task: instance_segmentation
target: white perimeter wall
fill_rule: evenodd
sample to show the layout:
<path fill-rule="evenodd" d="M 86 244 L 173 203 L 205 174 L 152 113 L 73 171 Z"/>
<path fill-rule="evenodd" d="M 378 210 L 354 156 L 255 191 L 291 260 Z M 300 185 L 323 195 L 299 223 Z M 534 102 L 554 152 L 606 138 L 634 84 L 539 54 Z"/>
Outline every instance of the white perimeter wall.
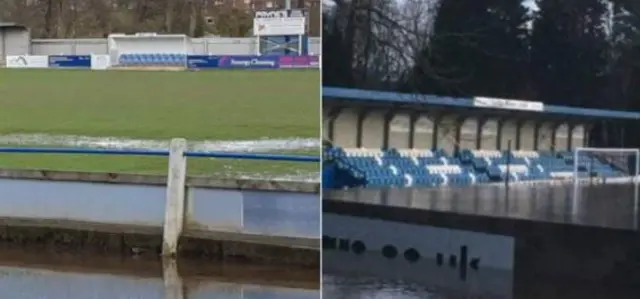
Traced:
<path fill-rule="evenodd" d="M 356 241 L 364 242 L 367 249 L 362 255 L 338 249 L 331 250 L 323 249 L 323 270 L 327 273 L 349 273 L 354 277 L 370 275 L 417 282 L 428 282 L 430 286 L 468 295 L 479 294 L 491 294 L 490 298 L 510 298 L 512 292 L 515 246 L 515 241 L 513 237 L 420 225 L 323 213 L 323 236 L 338 239 L 349 240 L 351 244 Z M 479 270 L 467 269 L 466 277 L 461 278 L 459 267 L 450 267 L 449 262 L 450 255 L 458 255 L 461 246 L 467 246 L 469 259 L 474 258 L 479 259 Z M 410 248 L 417 250 L 422 257 L 416 262 L 409 262 L 403 256 L 404 251 Z M 397 248 L 398 256 L 392 259 L 383 257 L 382 248 L 386 245 L 391 245 Z M 437 266 L 437 254 L 442 254 L 444 258 L 443 265 Z"/>
<path fill-rule="evenodd" d="M 156 186 L 27 180 L 0 179 L 0 217 L 14 218 L 46 219 L 83 221 L 110 224 L 141 225 L 163 227 L 166 196 L 166 186 Z M 318 194 L 268 191 L 211 189 L 205 188 L 189 188 L 187 199 L 187 231 L 190 224 L 195 224 L 200 228 L 204 227 L 211 231 L 220 231 L 239 232 L 266 235 L 297 237 L 320 238 L 320 200 Z"/>
<path fill-rule="evenodd" d="M 31 41 L 31 55 L 58 55 L 62 54 L 69 55 L 87 55 L 91 54 L 102 55 L 108 55 L 107 38 L 103 39 L 35 39 Z M 231 55 L 256 55 L 258 44 L 256 38 L 193 38 L 190 42 L 190 54 Z M 320 38 L 310 38 L 309 39 L 309 53 L 320 55 L 322 47 Z"/>

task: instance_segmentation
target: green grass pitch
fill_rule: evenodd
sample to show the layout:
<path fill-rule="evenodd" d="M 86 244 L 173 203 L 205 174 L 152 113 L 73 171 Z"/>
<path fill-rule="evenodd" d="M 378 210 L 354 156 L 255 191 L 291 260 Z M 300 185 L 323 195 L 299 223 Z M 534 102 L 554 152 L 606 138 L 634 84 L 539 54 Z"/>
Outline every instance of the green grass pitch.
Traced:
<path fill-rule="evenodd" d="M 76 135 L 81 136 L 137 138 L 164 140 L 179 136 L 191 140 L 252 140 L 264 138 L 319 138 L 320 126 L 320 76 L 318 70 L 233 70 L 198 72 L 93 71 L 73 70 L 30 70 L 0 69 L 0 135 L 16 134 Z M 0 154 L 0 168 L 23 168 L 140 173 L 165 173 L 167 165 L 166 158 L 104 156 Z M 191 158 L 189 164 L 189 174 L 204 175 L 234 175 L 238 173 L 284 174 L 319 171 L 319 165 L 315 163 L 288 163 L 264 161 L 217 160 Z M 318 155 L 319 150 L 302 150 L 302 153 Z"/>

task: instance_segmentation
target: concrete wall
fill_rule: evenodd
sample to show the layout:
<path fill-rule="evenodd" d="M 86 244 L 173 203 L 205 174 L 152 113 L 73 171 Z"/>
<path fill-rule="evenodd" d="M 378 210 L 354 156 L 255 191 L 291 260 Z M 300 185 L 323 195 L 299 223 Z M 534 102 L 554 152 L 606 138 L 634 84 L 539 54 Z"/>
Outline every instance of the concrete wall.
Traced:
<path fill-rule="evenodd" d="M 480 132 L 480 138 L 479 142 L 480 148 L 491 150 L 499 149 L 501 135 L 499 134 L 501 126 L 500 121 L 494 118 L 481 119 Z"/>
<path fill-rule="evenodd" d="M 7 55 L 24 55 L 30 53 L 30 34 L 29 30 L 23 28 L 15 27 L 0 27 L 0 61 L 3 61 Z"/>
<path fill-rule="evenodd" d="M 31 55 L 57 55 L 62 54 L 73 55 L 90 54 L 105 55 L 109 54 L 106 38 L 102 39 L 35 39 L 31 41 Z M 256 38 L 195 38 L 191 40 L 190 48 L 192 54 L 234 55 L 256 55 L 258 44 Z M 309 38 L 309 53 L 320 54 L 322 47 L 320 38 Z"/>
<path fill-rule="evenodd" d="M 410 145 L 411 131 L 411 127 L 412 117 L 407 114 L 397 114 L 392 116 L 391 121 L 389 125 L 389 129 L 388 146 L 398 148 L 408 148 Z M 381 127 L 384 129 L 384 126 Z"/>
<path fill-rule="evenodd" d="M 503 259 L 506 253 L 497 247 L 500 243 L 490 240 L 489 236 L 496 235 L 513 238 L 513 280 L 516 287 L 530 284 L 557 286 L 558 282 L 570 286 L 596 285 L 605 286 L 610 290 L 621 287 L 635 290 L 640 277 L 637 265 L 640 246 L 637 236 L 638 219 L 632 211 L 637 202 L 633 197 L 635 187 L 623 184 L 583 186 L 579 200 L 574 199 L 572 185 L 514 186 L 508 189 L 498 185 L 479 185 L 467 188 L 445 189 L 440 188 L 422 189 L 392 189 L 378 190 L 356 189 L 325 192 L 323 204 L 324 213 L 323 234 L 331 232 L 338 238 L 362 239 L 376 237 L 375 242 L 400 243 L 404 241 L 421 247 L 433 257 L 432 248 L 442 248 L 452 241 L 467 244 L 467 256 L 471 258 L 491 246 L 476 268 L 483 277 L 493 277 L 484 268 L 492 263 L 492 259 Z M 456 240 L 438 241 L 438 233 L 427 233 L 430 227 L 463 231 L 467 233 Z M 335 222 L 327 220 L 327 213 L 338 214 L 344 220 L 341 226 L 331 227 Z M 386 222 L 383 230 L 373 223 L 361 225 L 357 231 L 355 226 L 364 220 Z M 399 224 L 413 225 L 415 235 L 412 239 L 403 234 L 413 232 L 409 229 L 399 229 Z M 396 263 L 409 263 L 407 256 L 399 255 L 395 258 Z M 418 228 L 424 229 L 425 233 L 415 233 Z M 477 285 L 479 280 L 470 280 L 470 284 Z M 433 241 L 433 247 L 421 245 Z M 612 296 L 620 299 L 633 296 Z M 475 269 L 469 265 L 469 272 Z M 514 299 L 524 296 L 514 295 Z"/>
<path fill-rule="evenodd" d="M 585 123 L 573 123 L 542 117 L 537 118 L 521 116 L 503 116 L 497 117 L 483 116 L 477 112 L 445 112 L 439 111 L 419 113 L 402 111 L 392 112 L 380 108 L 366 109 L 348 108 L 342 109 L 326 106 L 323 110 L 332 112 L 325 113 L 323 122 L 325 137 L 337 145 L 348 148 L 357 147 L 376 148 L 393 147 L 391 148 L 443 149 L 450 153 L 457 147 L 471 149 L 507 149 L 510 142 L 512 150 L 567 150 L 577 147 L 585 146 Z"/>
<path fill-rule="evenodd" d="M 323 269 L 328 272 L 349 273 L 355 276 L 374 276 L 378 278 L 401 279 L 410 282 L 427 283 L 430 287 L 448 292 L 463 293 L 474 299 L 477 293 L 482 298 L 509 298 L 512 291 L 515 238 L 511 237 L 428 226 L 407 224 L 368 218 L 353 217 L 325 212 L 323 216 Z"/>
<path fill-rule="evenodd" d="M 109 224 L 162 227 L 165 215 L 166 186 L 77 182 L 46 181 L 0 178 L 0 190 L 3 190 L 0 199 L 0 218 L 64 220 Z M 320 200 L 317 194 L 309 193 L 247 190 L 229 190 L 214 188 L 190 187 L 188 191 L 187 214 L 187 234 L 190 228 L 214 232 L 230 232 L 289 237 L 318 238 L 320 234 Z"/>
<path fill-rule="evenodd" d="M 363 135 L 358 127 L 359 114 L 358 110 L 352 109 L 347 109 L 338 113 L 335 117 L 330 119 L 327 122 L 328 132 L 329 134 L 324 136 L 329 138 L 336 144 L 345 147 L 357 147 L 359 136 Z"/>

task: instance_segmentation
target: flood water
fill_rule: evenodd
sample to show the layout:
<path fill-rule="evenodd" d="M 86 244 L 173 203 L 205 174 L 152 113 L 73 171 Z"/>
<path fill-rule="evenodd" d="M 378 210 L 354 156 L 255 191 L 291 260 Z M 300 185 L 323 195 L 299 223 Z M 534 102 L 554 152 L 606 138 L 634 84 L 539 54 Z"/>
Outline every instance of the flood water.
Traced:
<path fill-rule="evenodd" d="M 440 298 L 434 293 L 430 291 L 426 287 L 401 281 L 390 281 L 372 277 L 351 277 L 344 275 L 326 274 L 323 278 L 323 298 L 342 299 L 376 299 L 380 298 L 409 299 L 419 299 Z"/>
<path fill-rule="evenodd" d="M 620 299 L 637 299 L 639 292 L 630 290 L 617 290 L 601 288 L 596 286 L 576 286 L 570 287 L 559 285 L 537 285 L 533 283 L 515 292 L 510 297 L 502 297 L 489 294 L 460 292 L 454 290 L 442 291 L 436 290 L 427 283 L 417 283 L 399 279 L 384 279 L 376 277 L 352 276 L 328 273 L 323 276 L 323 298 L 340 299 L 384 299 L 388 298 L 399 299 L 460 299 L 464 298 L 485 299 L 511 298 L 516 299 L 609 299 L 613 298 Z"/>
<path fill-rule="evenodd" d="M 358 260 L 346 255 L 325 252 L 323 256 L 323 267 L 322 290 L 323 298 L 340 299 L 459 299 L 465 298 L 484 299 L 625 299 L 637 299 L 640 292 L 637 288 L 633 289 L 611 288 L 598 285 L 571 285 L 565 282 L 559 281 L 552 285 L 539 283 L 535 281 L 516 281 L 486 274 L 466 281 L 461 281 L 446 271 L 440 272 L 438 276 L 421 265 L 413 270 L 403 267 L 396 267 L 387 261 L 370 259 Z"/>
<path fill-rule="evenodd" d="M 441 270 L 428 262 L 409 266 L 376 257 L 361 256 L 335 251 L 323 251 L 323 298 L 342 299 L 433 299 L 483 298 L 500 299 L 632 299 L 640 298 L 640 285 L 637 277 L 629 277 L 630 282 L 622 282 L 630 288 L 612 287 L 597 284 L 577 285 L 557 280 L 551 286 L 546 278 L 545 283 L 534 281 L 522 281 L 508 273 L 489 274 L 480 272 L 464 282 L 449 270 Z M 635 185 L 602 185 L 581 187 L 579 201 L 573 196 L 573 185 L 568 186 L 530 187 L 525 186 L 512 189 L 507 198 L 505 190 L 497 186 L 486 186 L 463 189 L 429 189 L 419 190 L 405 189 L 338 191 L 322 195 L 331 199 L 418 209 L 453 211 L 483 215 L 501 215 L 541 221 L 597 226 L 628 230 L 638 230 L 637 194 Z M 518 269 L 522 274 L 527 269 Z"/>
<path fill-rule="evenodd" d="M 320 299 L 319 274 L 315 271 L 213 262 L 176 261 L 166 261 L 130 258 L 85 256 L 72 254 L 24 252 L 16 250 L 0 250 L 0 289 L 2 298 L 21 299 L 129 299 L 140 298 L 149 299 L 160 298 L 164 299 L 235 298 L 258 299 Z"/>

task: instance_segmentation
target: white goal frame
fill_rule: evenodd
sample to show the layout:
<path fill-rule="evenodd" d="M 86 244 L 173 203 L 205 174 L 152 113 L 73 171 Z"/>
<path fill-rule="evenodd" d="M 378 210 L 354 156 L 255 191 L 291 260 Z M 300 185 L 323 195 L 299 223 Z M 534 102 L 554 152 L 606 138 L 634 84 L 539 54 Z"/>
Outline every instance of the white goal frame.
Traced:
<path fill-rule="evenodd" d="M 574 149 L 573 154 L 574 165 L 573 170 L 573 180 L 575 185 L 579 184 L 578 170 L 579 166 L 577 162 L 579 158 L 581 152 L 602 153 L 628 153 L 635 154 L 636 158 L 635 163 L 635 174 L 629 176 L 633 176 L 633 181 L 637 183 L 636 179 L 640 173 L 639 174 L 640 162 L 640 149 L 628 148 L 599 148 L 583 147 L 579 147 Z"/>
<path fill-rule="evenodd" d="M 638 199 L 639 193 L 639 185 L 640 177 L 639 179 L 640 165 L 640 149 L 634 148 L 602 148 L 582 147 L 574 148 L 573 155 L 573 160 L 574 164 L 573 169 L 573 194 L 572 198 L 574 199 L 573 206 L 574 211 L 573 216 L 577 216 L 577 210 L 578 205 L 575 201 L 579 200 L 580 196 L 580 183 L 581 179 L 578 175 L 579 165 L 578 161 L 581 153 L 587 152 L 588 153 L 618 153 L 635 155 L 635 169 L 633 174 L 629 174 L 629 181 L 620 181 L 618 182 L 625 183 L 629 182 L 634 184 L 634 218 L 636 218 L 638 213 L 639 205 Z M 634 221 L 634 224 L 637 225 L 638 221 Z M 590 181 L 590 178 L 585 179 Z"/>

